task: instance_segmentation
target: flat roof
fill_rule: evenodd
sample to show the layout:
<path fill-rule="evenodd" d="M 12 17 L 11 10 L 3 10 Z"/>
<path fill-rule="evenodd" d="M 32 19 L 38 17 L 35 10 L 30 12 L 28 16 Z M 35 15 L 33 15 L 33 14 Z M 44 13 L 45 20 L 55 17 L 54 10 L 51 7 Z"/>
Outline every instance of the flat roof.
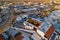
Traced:
<path fill-rule="evenodd" d="M 40 26 L 42 27 L 38 27 L 40 28 L 38 29 L 44 33 L 46 33 L 50 27 L 51 26 L 50 22 L 42 22 L 44 23 Z"/>
<path fill-rule="evenodd" d="M 32 24 L 37 27 L 38 27 L 43 23 L 41 21 L 39 22 L 36 20 L 30 18 L 26 21 Z"/>

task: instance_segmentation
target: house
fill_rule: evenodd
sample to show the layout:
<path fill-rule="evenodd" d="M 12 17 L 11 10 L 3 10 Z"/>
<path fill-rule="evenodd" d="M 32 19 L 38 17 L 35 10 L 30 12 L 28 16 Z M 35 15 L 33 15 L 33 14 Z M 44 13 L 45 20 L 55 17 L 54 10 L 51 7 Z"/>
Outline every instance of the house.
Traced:
<path fill-rule="evenodd" d="M 48 22 L 45 22 L 41 25 L 43 26 L 41 26 L 37 29 L 37 33 L 44 39 L 48 40 L 51 36 L 55 30 L 54 26 L 52 25 Z"/>
<path fill-rule="evenodd" d="M 42 21 L 38 22 L 37 20 L 32 19 L 28 19 L 28 20 L 24 22 L 25 28 L 32 29 L 36 29 L 34 31 L 43 39 L 44 39 L 48 40 L 51 36 L 55 30 L 54 26 L 49 22 L 48 21 L 44 22 L 40 22 Z"/>
<path fill-rule="evenodd" d="M 1 33 L 0 35 L 0 40 L 5 40 L 5 39 L 2 35 Z"/>
<path fill-rule="evenodd" d="M 26 19 L 28 20 L 23 23 L 25 26 L 25 28 L 30 29 L 37 28 L 43 23 L 41 21 L 39 22 L 31 18 L 28 18 L 30 19 Z"/>
<path fill-rule="evenodd" d="M 24 37 L 20 34 L 22 33 L 18 33 L 11 39 L 14 40 L 22 40 L 23 38 Z"/>

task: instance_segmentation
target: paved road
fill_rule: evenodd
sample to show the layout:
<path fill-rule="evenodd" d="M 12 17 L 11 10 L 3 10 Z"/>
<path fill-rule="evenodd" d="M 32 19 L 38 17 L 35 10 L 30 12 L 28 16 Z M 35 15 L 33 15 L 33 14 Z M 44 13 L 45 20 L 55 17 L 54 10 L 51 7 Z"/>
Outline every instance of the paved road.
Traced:
<path fill-rule="evenodd" d="M 13 13 L 11 13 L 11 16 L 7 23 L 0 28 L 0 34 L 5 31 L 7 28 L 9 28 L 12 22 L 12 21 L 16 16 L 22 16 L 22 15 L 26 15 L 27 14 L 29 15 L 30 14 L 34 13 L 34 12 L 27 12 L 27 13 L 23 13 L 19 15 L 15 15 Z M 12 11 L 11 11 L 12 12 Z"/>
<path fill-rule="evenodd" d="M 9 26 L 12 22 L 12 21 L 15 17 L 12 13 L 11 16 L 5 25 L 1 26 L 0 29 L 0 33 L 4 32 L 6 28 L 10 27 Z"/>

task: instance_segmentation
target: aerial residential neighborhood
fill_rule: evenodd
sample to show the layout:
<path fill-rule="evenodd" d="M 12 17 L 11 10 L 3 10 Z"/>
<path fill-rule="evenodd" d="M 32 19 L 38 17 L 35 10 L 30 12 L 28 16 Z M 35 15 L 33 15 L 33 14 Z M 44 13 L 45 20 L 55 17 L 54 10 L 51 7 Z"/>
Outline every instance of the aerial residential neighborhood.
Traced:
<path fill-rule="evenodd" d="M 60 40 L 60 0 L 0 0 L 0 40 Z"/>

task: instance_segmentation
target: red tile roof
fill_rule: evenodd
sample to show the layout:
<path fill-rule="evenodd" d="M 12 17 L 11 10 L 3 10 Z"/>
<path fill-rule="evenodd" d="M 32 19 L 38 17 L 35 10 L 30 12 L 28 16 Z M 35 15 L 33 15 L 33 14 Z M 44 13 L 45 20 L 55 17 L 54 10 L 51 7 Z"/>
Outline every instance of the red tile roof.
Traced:
<path fill-rule="evenodd" d="M 3 36 L 2 35 L 1 33 L 0 35 L 0 40 L 5 40 Z"/>
<path fill-rule="evenodd" d="M 45 37 L 49 39 L 54 30 L 55 30 L 54 26 L 51 26 L 45 34 Z"/>
<path fill-rule="evenodd" d="M 37 27 L 39 27 L 42 23 L 43 22 L 39 22 L 35 20 L 31 19 L 30 19 L 27 21 Z"/>
<path fill-rule="evenodd" d="M 22 40 L 24 38 L 20 35 L 17 36 L 12 39 L 13 40 Z"/>

